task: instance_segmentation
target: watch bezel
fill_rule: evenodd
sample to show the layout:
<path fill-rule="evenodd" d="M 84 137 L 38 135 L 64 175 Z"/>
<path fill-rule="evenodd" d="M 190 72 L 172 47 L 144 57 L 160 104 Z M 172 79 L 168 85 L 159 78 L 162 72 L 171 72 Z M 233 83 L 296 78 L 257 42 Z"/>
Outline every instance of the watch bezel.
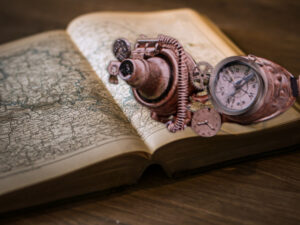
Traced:
<path fill-rule="evenodd" d="M 264 73 L 260 68 L 255 61 L 249 59 L 249 58 L 242 56 L 233 56 L 224 59 L 215 66 L 212 73 L 209 84 L 209 91 L 212 98 L 211 101 L 215 108 L 220 112 L 227 115 L 231 115 L 233 116 L 247 114 L 256 110 L 261 103 L 261 101 L 260 101 L 263 97 L 265 93 L 267 83 L 265 77 Z M 250 68 L 254 70 L 260 83 L 258 93 L 255 98 L 253 102 L 250 105 L 243 109 L 239 110 L 233 110 L 229 109 L 221 103 L 216 95 L 215 91 L 216 83 L 218 80 L 219 73 L 223 67 L 227 66 L 225 65 L 237 63 L 236 62 L 239 64 L 243 64 L 250 67 Z"/>

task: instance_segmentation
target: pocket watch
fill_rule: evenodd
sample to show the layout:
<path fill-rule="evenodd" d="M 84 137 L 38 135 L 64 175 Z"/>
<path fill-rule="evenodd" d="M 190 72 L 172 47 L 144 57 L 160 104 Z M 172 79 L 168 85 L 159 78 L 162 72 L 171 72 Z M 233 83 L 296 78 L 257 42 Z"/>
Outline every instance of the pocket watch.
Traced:
<path fill-rule="evenodd" d="M 260 122 L 270 119 L 280 114 L 288 109 L 295 101 L 298 94 L 297 81 L 295 77 L 282 67 L 268 60 L 251 55 L 247 56 L 235 56 L 226 58 L 216 65 L 210 78 L 209 87 L 209 92 L 211 96 L 211 100 L 214 106 L 223 116 L 223 120 L 232 121 L 244 124 Z"/>

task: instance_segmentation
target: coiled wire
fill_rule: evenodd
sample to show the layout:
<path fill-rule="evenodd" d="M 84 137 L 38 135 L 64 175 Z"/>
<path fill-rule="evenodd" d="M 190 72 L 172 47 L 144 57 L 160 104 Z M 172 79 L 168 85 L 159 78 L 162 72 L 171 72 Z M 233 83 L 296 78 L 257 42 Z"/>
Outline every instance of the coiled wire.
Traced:
<path fill-rule="evenodd" d="M 167 126 L 167 127 L 171 132 L 175 132 L 179 130 L 183 130 L 185 125 L 185 122 L 187 115 L 188 93 L 188 71 L 186 61 L 187 63 L 187 57 L 183 48 L 181 44 L 175 39 L 171 37 L 164 35 L 159 35 L 158 38 L 159 43 L 161 47 L 170 49 L 174 52 L 177 57 L 178 65 L 178 70 L 175 75 L 178 74 L 178 86 L 177 88 L 178 98 L 177 115 L 174 121 L 171 121 Z"/>

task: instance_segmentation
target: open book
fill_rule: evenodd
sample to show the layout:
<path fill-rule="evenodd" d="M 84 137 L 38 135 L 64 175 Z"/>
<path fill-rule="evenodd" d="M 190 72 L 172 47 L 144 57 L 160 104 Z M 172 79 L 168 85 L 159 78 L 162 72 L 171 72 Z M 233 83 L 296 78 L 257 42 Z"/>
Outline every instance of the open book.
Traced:
<path fill-rule="evenodd" d="M 144 13 L 122 13 L 103 12 L 84 15 L 72 21 L 66 30 L 51 31 L 0 46 L 0 212 L 19 208 L 136 182 L 146 168 L 151 164 L 160 164 L 169 175 L 185 170 L 189 170 L 280 148 L 300 143 L 300 111 L 299 100 L 292 108 L 282 115 L 270 121 L 255 125 L 247 126 L 225 123 L 217 136 L 210 138 L 203 138 L 198 136 L 189 128 L 174 134 L 169 132 L 164 125 L 151 119 L 148 110 L 135 101 L 128 85 L 121 80 L 119 86 L 108 83 L 109 74 L 106 69 L 110 60 L 114 59 L 111 49 L 115 39 L 122 37 L 134 42 L 141 33 L 152 38 L 161 33 L 177 38 L 188 52 L 198 61 L 205 60 L 214 65 L 225 57 L 243 54 L 219 29 L 206 18 L 188 9 L 178 10 Z"/>

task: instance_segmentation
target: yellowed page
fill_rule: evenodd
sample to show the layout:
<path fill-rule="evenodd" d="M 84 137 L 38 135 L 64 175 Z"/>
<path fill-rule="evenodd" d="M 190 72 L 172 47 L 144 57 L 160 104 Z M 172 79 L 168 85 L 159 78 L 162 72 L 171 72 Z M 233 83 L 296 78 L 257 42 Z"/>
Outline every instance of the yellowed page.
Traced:
<path fill-rule="evenodd" d="M 119 155 L 132 152 L 148 152 L 147 148 L 137 133 L 94 72 L 72 42 L 65 31 L 54 31 L 45 33 L 1 46 L 0 48 L 0 194 L 2 194 L 33 184 L 68 173 L 94 163 Z"/>
<path fill-rule="evenodd" d="M 149 37 L 155 37 L 159 34 L 166 34 L 177 38 L 183 45 L 186 50 L 198 61 L 204 60 L 209 62 L 214 65 L 224 58 L 230 56 L 243 54 L 232 42 L 228 40 L 222 32 L 205 17 L 203 17 L 191 10 L 187 9 L 175 10 L 157 12 L 141 13 L 110 12 L 89 14 L 80 17 L 71 22 L 67 30 L 73 40 L 106 86 L 110 92 L 144 140 L 151 150 L 154 151 L 161 146 L 178 139 L 195 136 L 194 132 L 189 128 L 182 132 L 178 132 L 175 134 L 168 132 L 164 124 L 156 122 L 150 118 L 148 110 L 137 103 L 133 97 L 129 87 L 125 82 L 121 81 L 119 85 L 113 85 L 108 82 L 108 74 L 106 69 L 110 60 L 114 59 L 111 49 L 115 39 L 123 37 L 134 43 L 140 34 L 144 34 Z M 229 124 L 224 124 L 218 135 L 228 135 L 255 131 L 259 129 L 263 129 L 300 119 L 299 110 L 291 109 L 287 113 L 272 121 L 252 126 L 244 126 Z"/>

